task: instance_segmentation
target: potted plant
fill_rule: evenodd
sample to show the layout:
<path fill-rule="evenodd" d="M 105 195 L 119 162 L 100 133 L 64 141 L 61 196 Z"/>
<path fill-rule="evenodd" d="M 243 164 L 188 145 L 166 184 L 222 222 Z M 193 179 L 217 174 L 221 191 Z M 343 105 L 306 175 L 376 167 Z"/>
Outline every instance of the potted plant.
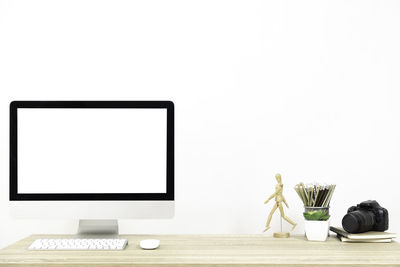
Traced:
<path fill-rule="evenodd" d="M 315 210 L 313 211 L 308 211 L 303 213 L 305 220 L 305 231 L 307 239 L 311 241 L 325 241 L 328 235 L 329 229 L 329 221 L 330 215 L 328 215 L 326 211 L 320 210 Z"/>

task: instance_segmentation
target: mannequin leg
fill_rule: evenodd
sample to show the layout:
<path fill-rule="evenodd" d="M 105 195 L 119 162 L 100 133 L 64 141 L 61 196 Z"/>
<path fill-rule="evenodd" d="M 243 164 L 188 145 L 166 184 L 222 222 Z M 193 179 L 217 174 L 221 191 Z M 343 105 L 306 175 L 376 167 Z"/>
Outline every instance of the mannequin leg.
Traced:
<path fill-rule="evenodd" d="M 293 230 L 296 226 L 297 224 L 295 223 L 287 217 L 285 216 L 282 204 L 279 204 L 279 208 L 282 218 L 284 219 L 293 226 L 292 229 Z"/>
<path fill-rule="evenodd" d="M 267 224 L 266 222 L 266 227 L 264 231 L 264 232 L 268 230 L 270 228 L 270 224 L 272 217 L 272 216 L 278 207 L 278 206 L 279 205 L 275 204 L 270 213 L 268 217 Z"/>

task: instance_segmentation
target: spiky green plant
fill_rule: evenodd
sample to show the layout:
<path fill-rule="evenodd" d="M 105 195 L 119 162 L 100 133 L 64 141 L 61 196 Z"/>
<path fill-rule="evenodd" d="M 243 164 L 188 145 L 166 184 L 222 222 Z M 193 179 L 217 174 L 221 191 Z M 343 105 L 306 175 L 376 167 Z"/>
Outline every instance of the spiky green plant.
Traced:
<path fill-rule="evenodd" d="M 303 213 L 304 217 L 306 220 L 319 221 L 325 221 L 329 219 L 330 218 L 330 214 L 329 216 L 326 211 L 318 210 L 314 211 L 310 211 L 306 212 Z"/>

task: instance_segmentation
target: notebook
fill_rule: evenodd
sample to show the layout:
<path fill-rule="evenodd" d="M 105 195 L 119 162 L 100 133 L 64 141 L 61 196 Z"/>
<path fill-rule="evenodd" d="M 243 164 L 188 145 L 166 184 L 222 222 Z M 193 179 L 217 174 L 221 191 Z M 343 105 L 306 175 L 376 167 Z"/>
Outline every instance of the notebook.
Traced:
<path fill-rule="evenodd" d="M 337 236 L 339 240 L 343 241 L 341 242 L 356 243 L 388 243 L 392 242 L 392 238 L 388 238 L 374 239 L 357 239 L 359 240 L 351 239 L 347 238 L 338 234 Z"/>
<path fill-rule="evenodd" d="M 332 227 L 331 225 L 330 230 L 338 234 L 339 235 L 352 240 L 364 240 L 383 239 L 387 239 L 396 238 L 396 233 L 380 232 L 371 231 L 367 232 L 354 234 L 346 232 L 343 228 L 339 227 Z"/>

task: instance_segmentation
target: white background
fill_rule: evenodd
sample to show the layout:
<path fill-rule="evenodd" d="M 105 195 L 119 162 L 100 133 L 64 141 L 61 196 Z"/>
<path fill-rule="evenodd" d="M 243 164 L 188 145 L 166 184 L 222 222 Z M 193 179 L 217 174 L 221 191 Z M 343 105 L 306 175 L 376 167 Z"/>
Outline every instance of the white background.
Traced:
<path fill-rule="evenodd" d="M 12 1 L 0 1 L 0 164 L 1 192 L 0 245 L 3 246 L 33 233 L 74 233 L 77 221 L 14 220 L 8 214 L 8 105 L 11 100 L 174 100 L 176 107 L 176 217 L 171 220 L 127 220 L 120 223 L 122 233 L 262 233 L 272 203 L 266 206 L 262 203 L 275 189 L 274 173 L 281 172 L 283 179 L 285 196 L 290 206 L 287 215 L 299 223 L 294 233 L 303 233 L 301 202 L 292 187 L 300 181 L 325 181 L 338 184 L 331 204 L 332 223 L 338 225 L 349 206 L 367 199 L 376 199 L 390 211 L 390 230 L 400 233 L 399 193 L 400 163 L 400 34 L 400 1 L 341 0 L 331 1 L 176 0 L 165 1 L 147 0 L 60 0 Z M 269 236 L 276 229 L 279 218 L 275 216 Z"/>
<path fill-rule="evenodd" d="M 166 193 L 166 156 L 167 116 L 166 109 L 68 109 L 50 108 L 44 109 L 18 108 L 18 193 Z"/>

